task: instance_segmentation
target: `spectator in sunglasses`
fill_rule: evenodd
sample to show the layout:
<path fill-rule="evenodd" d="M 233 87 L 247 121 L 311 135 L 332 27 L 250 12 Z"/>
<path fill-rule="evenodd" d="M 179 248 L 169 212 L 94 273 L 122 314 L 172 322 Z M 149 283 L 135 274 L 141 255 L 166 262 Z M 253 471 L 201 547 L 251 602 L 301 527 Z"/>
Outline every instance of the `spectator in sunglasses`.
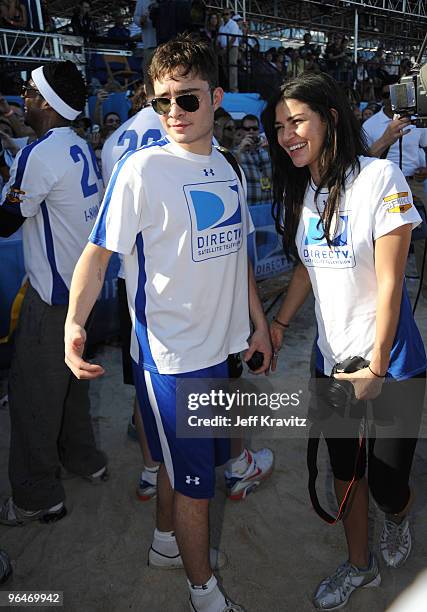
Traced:
<path fill-rule="evenodd" d="M 248 184 L 248 192 L 247 199 L 249 206 L 267 202 L 271 202 L 272 195 L 271 188 L 271 182 L 272 172 L 271 161 L 265 138 L 260 135 L 259 119 L 254 115 L 249 114 L 242 118 L 242 131 L 244 136 L 240 143 L 235 150 L 236 155 L 243 170 Z"/>

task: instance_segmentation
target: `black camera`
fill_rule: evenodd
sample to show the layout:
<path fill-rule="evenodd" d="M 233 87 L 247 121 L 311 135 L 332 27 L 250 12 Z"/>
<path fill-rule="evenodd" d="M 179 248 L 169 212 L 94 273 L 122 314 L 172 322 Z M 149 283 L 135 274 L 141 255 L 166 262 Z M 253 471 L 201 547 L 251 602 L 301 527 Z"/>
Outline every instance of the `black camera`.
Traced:
<path fill-rule="evenodd" d="M 312 393 L 312 399 L 310 403 L 308 415 L 311 421 L 316 422 L 325 421 L 333 417 L 334 414 L 338 414 L 341 418 L 347 417 L 355 419 L 363 418 L 366 407 L 365 403 L 356 399 L 353 384 L 348 380 L 340 380 L 335 378 L 334 375 L 340 373 L 353 373 L 368 366 L 370 362 L 359 356 L 348 358 L 342 362 L 335 364 L 332 370 L 330 378 L 324 379 L 312 378 L 310 382 L 310 390 Z"/>
<path fill-rule="evenodd" d="M 264 359 L 264 354 L 258 351 L 255 351 L 250 359 L 246 362 L 248 367 L 251 371 L 254 371 L 258 369 L 262 366 Z"/>
<path fill-rule="evenodd" d="M 420 62 L 427 43 L 427 34 L 426 34 L 415 64 L 410 75 L 402 77 L 399 83 L 390 86 L 390 97 L 392 110 L 398 115 L 415 115 L 413 123 L 418 128 L 427 128 L 427 63 L 420 67 Z"/>
<path fill-rule="evenodd" d="M 355 395 L 353 384 L 347 380 L 341 380 L 334 378 L 334 374 L 343 373 L 353 373 L 367 367 L 370 362 L 359 356 L 356 356 L 348 358 L 342 362 L 335 364 L 332 370 L 326 394 L 329 405 L 339 414 L 343 416 L 350 413 L 352 406 L 358 402 Z"/>

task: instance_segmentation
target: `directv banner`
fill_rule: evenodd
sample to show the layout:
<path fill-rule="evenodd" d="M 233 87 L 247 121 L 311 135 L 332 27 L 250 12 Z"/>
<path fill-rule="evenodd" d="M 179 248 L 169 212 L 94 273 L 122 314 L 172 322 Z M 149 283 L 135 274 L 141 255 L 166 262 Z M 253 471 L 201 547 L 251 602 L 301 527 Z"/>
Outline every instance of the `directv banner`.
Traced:
<path fill-rule="evenodd" d="M 293 265 L 286 257 L 283 252 L 282 242 L 281 237 L 277 234 L 273 218 L 271 212 L 271 203 L 255 205 L 250 206 L 250 212 L 256 231 L 252 237 L 253 243 L 250 248 L 256 280 L 261 280 L 273 277 L 287 270 L 291 269 Z"/>

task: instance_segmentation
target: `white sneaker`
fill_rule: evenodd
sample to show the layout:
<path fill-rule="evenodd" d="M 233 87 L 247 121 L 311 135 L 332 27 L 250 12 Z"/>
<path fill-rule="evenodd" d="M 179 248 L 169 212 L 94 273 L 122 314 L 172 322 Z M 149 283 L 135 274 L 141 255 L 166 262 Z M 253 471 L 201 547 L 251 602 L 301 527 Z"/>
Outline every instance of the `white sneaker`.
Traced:
<path fill-rule="evenodd" d="M 139 481 L 136 490 L 136 494 L 139 499 L 144 502 L 149 500 L 153 498 L 157 495 L 157 473 L 151 474 L 147 474 L 146 470 L 141 472 Z M 150 481 L 146 480 L 150 477 Z M 150 482 L 153 480 L 155 482 Z"/>
<path fill-rule="evenodd" d="M 379 586 L 381 579 L 377 562 L 374 554 L 371 553 L 369 567 L 365 570 L 361 570 L 347 561 L 339 566 L 334 574 L 324 579 L 318 586 L 315 594 L 313 598 L 313 603 L 316 609 L 325 610 L 336 610 L 345 606 L 352 593 L 358 588 L 367 588 Z"/>
<path fill-rule="evenodd" d="M 181 569 L 184 567 L 181 555 L 179 554 L 172 556 L 165 555 L 157 551 L 151 546 L 149 550 L 148 559 L 148 566 L 158 569 L 172 570 L 173 569 Z M 226 554 L 214 548 L 210 548 L 210 564 L 212 569 L 215 570 L 221 569 L 226 566 L 228 560 Z"/>
<path fill-rule="evenodd" d="M 225 607 L 221 608 L 222 609 L 217 611 L 220 612 L 245 612 L 245 609 L 241 606 L 237 604 L 232 602 L 226 598 L 225 599 Z M 189 608 L 191 612 L 198 612 L 197 608 L 194 605 L 190 596 L 189 604 Z"/>
<path fill-rule="evenodd" d="M 404 564 L 410 553 L 412 545 L 408 516 L 399 524 L 390 519 L 385 518 L 383 529 L 380 541 L 380 548 L 382 556 L 387 566 L 397 568 Z"/>
<path fill-rule="evenodd" d="M 272 451 L 266 447 L 257 451 L 252 451 L 245 449 L 248 465 L 246 472 L 241 475 L 234 474 L 232 469 L 224 471 L 227 490 L 227 496 L 234 501 L 243 500 L 247 495 L 253 491 L 266 479 L 270 476 L 273 470 L 274 455 Z"/>

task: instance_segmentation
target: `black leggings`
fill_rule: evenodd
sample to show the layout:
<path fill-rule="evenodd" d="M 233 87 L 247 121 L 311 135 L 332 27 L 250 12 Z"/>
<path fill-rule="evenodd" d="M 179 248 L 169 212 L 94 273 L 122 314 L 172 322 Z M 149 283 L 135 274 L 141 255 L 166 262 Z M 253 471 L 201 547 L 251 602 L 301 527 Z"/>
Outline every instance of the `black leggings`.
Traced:
<path fill-rule="evenodd" d="M 397 382 L 385 382 L 380 396 L 372 402 L 373 418 L 369 420 L 368 443 L 368 481 L 370 490 L 377 504 L 384 512 L 396 514 L 402 511 L 409 501 L 410 492 L 408 483 L 420 427 L 423 408 L 426 382 L 426 372 L 424 371 L 413 378 Z M 332 470 L 335 478 L 344 481 L 349 481 L 355 476 L 358 480 L 365 475 L 367 458 L 364 446 L 360 453 L 357 468 L 356 463 L 359 450 L 359 439 L 358 435 L 359 421 L 355 420 L 353 424 L 353 434 L 345 438 L 339 437 L 326 437 Z M 328 378 L 323 374 L 316 371 L 316 378 Z M 349 428 L 345 426 L 347 436 Z"/>

